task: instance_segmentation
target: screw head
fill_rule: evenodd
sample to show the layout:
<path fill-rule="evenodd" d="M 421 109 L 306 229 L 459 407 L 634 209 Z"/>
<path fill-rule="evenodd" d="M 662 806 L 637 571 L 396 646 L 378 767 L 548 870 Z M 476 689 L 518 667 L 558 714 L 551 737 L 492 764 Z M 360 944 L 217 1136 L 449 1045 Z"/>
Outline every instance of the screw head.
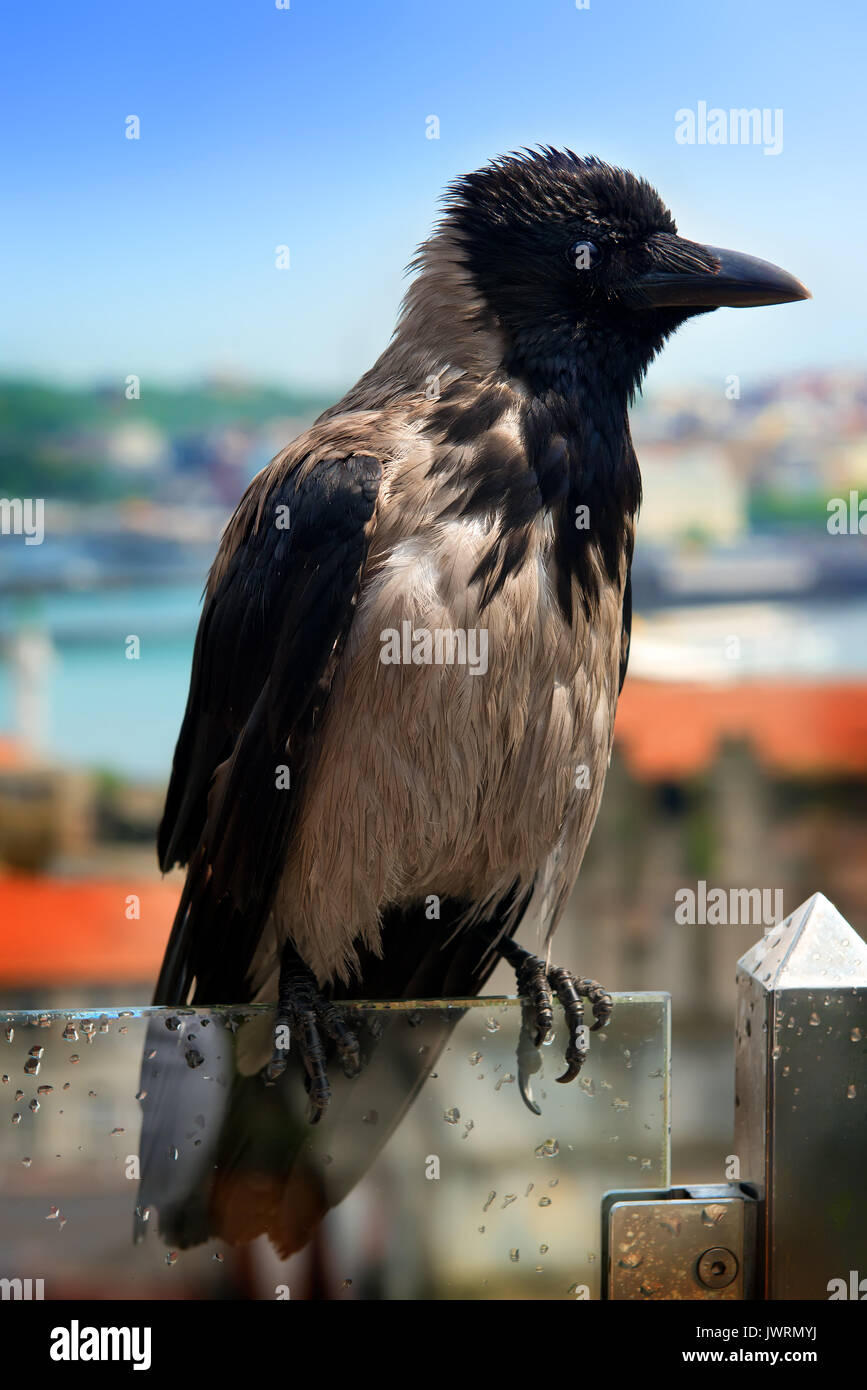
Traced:
<path fill-rule="evenodd" d="M 731 1250 L 720 1246 L 707 1249 L 698 1259 L 696 1269 L 698 1279 L 707 1288 L 716 1290 L 728 1287 L 736 1278 L 739 1267 L 738 1260 Z"/>

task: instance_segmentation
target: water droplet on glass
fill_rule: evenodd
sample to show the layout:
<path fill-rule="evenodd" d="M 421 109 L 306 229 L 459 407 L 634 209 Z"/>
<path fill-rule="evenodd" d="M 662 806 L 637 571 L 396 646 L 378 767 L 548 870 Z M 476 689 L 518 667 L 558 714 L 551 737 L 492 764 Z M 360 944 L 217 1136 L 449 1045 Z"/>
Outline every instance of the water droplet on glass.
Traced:
<path fill-rule="evenodd" d="M 351 1278 L 347 1279 L 344 1279 L 342 1283 L 342 1288 L 347 1288 L 351 1287 L 353 1282 Z"/>
<path fill-rule="evenodd" d="M 47 1095 L 53 1093 L 53 1086 L 47 1084 L 37 1087 L 37 1094 L 41 1096 Z"/>
<path fill-rule="evenodd" d="M 534 1150 L 536 1157 L 553 1158 L 559 1154 L 559 1141 L 555 1138 L 548 1138 Z"/>
<path fill-rule="evenodd" d="M 29 1107 L 32 1113 L 36 1113 L 40 1108 L 40 1103 L 37 1098 L 33 1098 L 29 1103 Z"/>
<path fill-rule="evenodd" d="M 511 1262 L 517 1263 L 519 1260 L 519 1255 L 520 1253 L 518 1248 L 512 1248 L 509 1252 L 509 1257 Z"/>
<path fill-rule="evenodd" d="M 643 1263 L 643 1256 L 637 1252 L 630 1252 L 622 1256 L 618 1262 L 619 1266 L 626 1269 L 636 1269 Z"/>
<path fill-rule="evenodd" d="M 79 1054 L 71 1054 L 69 1058 L 69 1062 L 74 1065 L 79 1063 L 80 1059 Z"/>
<path fill-rule="evenodd" d="M 454 1107 L 445 1110 L 443 1117 L 446 1122 L 455 1126 L 460 1120 L 460 1112 L 458 1108 Z"/>
<path fill-rule="evenodd" d="M 23 1166 L 29 1169 L 32 1164 L 32 1157 L 24 1157 L 21 1161 Z"/>
<path fill-rule="evenodd" d="M 44 1218 L 47 1220 L 53 1220 L 58 1218 L 60 1214 L 60 1210 L 58 1206 L 51 1204 L 49 1210 L 49 1214 Z"/>
<path fill-rule="evenodd" d="M 178 1031 L 181 1027 L 181 1020 L 173 1015 L 165 1019 L 165 1026 L 170 1031 Z"/>
<path fill-rule="evenodd" d="M 14 1039 L 14 1026 L 8 1024 L 4 1031 L 5 1040 L 10 1044 Z"/>
<path fill-rule="evenodd" d="M 847 1090 L 847 1099 L 856 1099 L 856 1088 L 855 1084 L 849 1084 Z"/>
<path fill-rule="evenodd" d="M 509 1072 L 498 1079 L 495 1086 L 495 1091 L 499 1091 L 504 1084 L 510 1084 L 515 1082 L 515 1075 Z"/>
<path fill-rule="evenodd" d="M 223 1261 L 223 1257 L 221 1253 L 215 1252 L 212 1256 L 212 1260 L 215 1262 L 222 1263 Z"/>
<path fill-rule="evenodd" d="M 200 1066 L 204 1061 L 204 1057 L 199 1051 L 194 1048 L 188 1048 L 185 1052 L 185 1057 L 188 1067 L 194 1069 Z"/>
<path fill-rule="evenodd" d="M 856 1026 L 851 1030 L 850 1037 L 850 1041 L 857 1042 L 861 1040 L 862 1036 L 861 1029 Z"/>
<path fill-rule="evenodd" d="M 371 1125 L 376 1125 L 379 1120 L 379 1114 L 374 1108 L 362 1115 L 362 1122 Z"/>
<path fill-rule="evenodd" d="M 811 1013 L 809 1020 L 809 1025 L 814 1027 L 819 1025 L 821 1021 L 819 1015 L 815 1011 Z"/>
<path fill-rule="evenodd" d="M 488 1032 L 493 1034 L 500 1030 L 500 1024 L 494 1019 L 489 1017 L 485 1022 L 485 1027 Z"/>
<path fill-rule="evenodd" d="M 552 1203 L 552 1199 L 546 1196 L 544 1196 L 539 1199 L 538 1204 L 539 1207 L 549 1207 Z"/>
<path fill-rule="evenodd" d="M 541 1254 L 545 1254 L 548 1253 L 549 1247 L 547 1244 L 542 1244 L 539 1248 Z"/>
<path fill-rule="evenodd" d="M 146 1090 L 141 1090 L 135 1094 L 135 1099 L 138 1101 L 142 1101 L 146 1098 L 148 1094 Z"/>
<path fill-rule="evenodd" d="M 492 1203 L 496 1197 L 496 1190 L 491 1190 L 482 1210 L 486 1212 L 490 1207 Z"/>
<path fill-rule="evenodd" d="M 501 1210 L 505 1209 L 517 1200 L 517 1194 L 506 1194 L 502 1205 Z"/>
<path fill-rule="evenodd" d="M 477 1228 L 479 1233 L 485 1233 L 486 1229 L 487 1228 L 483 1225 Z"/>
<path fill-rule="evenodd" d="M 109 1132 L 113 1136 L 119 1135 L 125 1133 L 125 1129 L 122 1127 L 115 1127 Z"/>
<path fill-rule="evenodd" d="M 468 1059 L 470 1065 L 475 1066 L 482 1060 L 482 1053 L 478 1051 L 475 1051 L 469 1054 Z"/>
<path fill-rule="evenodd" d="M 615 1098 L 612 1103 L 613 1107 L 616 1111 L 621 1112 L 629 1109 L 630 1102 L 619 1098 Z"/>
<path fill-rule="evenodd" d="M 20 1124 L 21 1118 L 21 1114 L 16 1112 L 12 1115 L 11 1119 L 11 1123 L 14 1125 Z"/>
<path fill-rule="evenodd" d="M 165 1257 L 165 1263 L 169 1266 L 174 1266 L 178 1259 L 178 1251 L 169 1251 Z"/>

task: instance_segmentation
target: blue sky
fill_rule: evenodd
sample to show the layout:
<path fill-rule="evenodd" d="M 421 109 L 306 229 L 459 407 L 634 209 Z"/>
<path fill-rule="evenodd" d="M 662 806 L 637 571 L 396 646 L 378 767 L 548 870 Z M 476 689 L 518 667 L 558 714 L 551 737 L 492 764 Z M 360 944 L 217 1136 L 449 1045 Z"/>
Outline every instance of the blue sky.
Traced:
<path fill-rule="evenodd" d="M 506 150 L 536 143 L 562 144 L 625 165 L 656 182 L 685 234 L 776 260 L 809 284 L 816 302 L 750 311 L 723 310 L 689 326 L 670 344 L 650 381 L 661 384 L 763 377 L 783 368 L 861 364 L 867 276 L 859 268 L 865 221 L 863 56 L 865 13 L 851 2 L 819 7 L 804 0 L 737 0 L 706 6 L 694 0 L 594 0 L 582 11 L 570 0 L 293 0 L 286 11 L 265 0 L 151 0 L 138 4 L 41 0 L 6 13 L 2 61 L 4 234 L 8 290 L 0 370 L 77 381 L 141 378 L 180 383 L 219 369 L 271 382 L 339 389 L 365 369 L 387 341 L 404 284 L 403 268 L 436 215 L 438 197 L 447 181 Z M 754 146 L 679 145 L 674 139 L 676 110 L 712 106 L 783 109 L 783 149 L 775 157 Z M 139 141 L 124 138 L 124 119 L 134 113 L 142 121 Z M 289 244 L 292 269 L 275 269 L 274 247 Z M 440 140 L 425 139 L 426 117 L 439 116 Z"/>

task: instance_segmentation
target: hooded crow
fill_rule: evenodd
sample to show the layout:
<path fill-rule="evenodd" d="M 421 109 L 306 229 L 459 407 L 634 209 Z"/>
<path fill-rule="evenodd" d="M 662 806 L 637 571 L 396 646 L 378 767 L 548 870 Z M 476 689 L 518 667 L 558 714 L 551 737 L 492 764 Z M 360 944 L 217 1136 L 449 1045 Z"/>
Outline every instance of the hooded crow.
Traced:
<path fill-rule="evenodd" d="M 655 189 L 626 170 L 544 147 L 500 158 L 451 185 L 441 223 L 420 250 L 391 344 L 358 383 L 254 479 L 226 530 L 209 578 L 193 661 L 190 691 L 159 834 L 160 866 L 187 865 L 185 886 L 154 996 L 157 1004 L 268 1002 L 279 1006 L 274 1054 L 256 1083 L 278 1078 L 291 1052 L 303 1066 L 312 1122 L 328 1107 L 334 1063 L 352 1075 L 360 1064 L 359 1030 L 339 1000 L 461 997 L 481 989 L 500 954 L 513 964 L 538 1045 L 551 1027 L 553 996 L 563 1004 L 569 1025 L 564 1082 L 577 1075 L 585 1053 L 582 1000 L 590 1000 L 598 1027 L 612 1010 L 606 991 L 513 943 L 523 918 L 539 922 L 549 942 L 576 878 L 600 804 L 630 640 L 630 565 L 641 484 L 626 412 L 651 360 L 686 319 L 719 307 L 779 304 L 809 296 L 798 280 L 767 262 L 684 239 Z"/>

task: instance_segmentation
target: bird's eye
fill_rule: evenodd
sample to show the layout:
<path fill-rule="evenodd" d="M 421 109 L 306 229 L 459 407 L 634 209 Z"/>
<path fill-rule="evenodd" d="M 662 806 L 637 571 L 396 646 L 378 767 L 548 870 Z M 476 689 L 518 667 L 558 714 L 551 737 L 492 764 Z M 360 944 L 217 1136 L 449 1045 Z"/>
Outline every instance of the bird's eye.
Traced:
<path fill-rule="evenodd" d="M 576 269 L 581 270 L 591 269 L 599 260 L 600 256 L 599 248 L 591 241 L 584 240 L 574 243 L 571 249 L 571 258 Z"/>

